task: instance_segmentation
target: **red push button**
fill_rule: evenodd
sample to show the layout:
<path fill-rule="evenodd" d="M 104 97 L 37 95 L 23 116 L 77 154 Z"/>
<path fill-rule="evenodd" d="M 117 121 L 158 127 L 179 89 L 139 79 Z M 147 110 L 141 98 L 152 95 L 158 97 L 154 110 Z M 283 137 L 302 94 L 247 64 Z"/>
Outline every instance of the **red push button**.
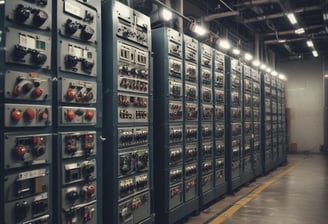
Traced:
<path fill-rule="evenodd" d="M 35 118 L 35 111 L 33 109 L 29 108 L 27 108 L 24 112 L 24 120 L 30 122 Z"/>

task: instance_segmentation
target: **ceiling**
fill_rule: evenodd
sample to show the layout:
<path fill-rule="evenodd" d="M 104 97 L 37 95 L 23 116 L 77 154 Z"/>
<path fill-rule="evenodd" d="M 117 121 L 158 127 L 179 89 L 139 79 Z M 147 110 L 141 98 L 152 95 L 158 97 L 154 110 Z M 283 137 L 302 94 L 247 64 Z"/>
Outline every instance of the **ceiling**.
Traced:
<path fill-rule="evenodd" d="M 270 49 L 275 52 L 279 59 L 299 59 L 308 57 L 312 57 L 312 48 L 307 47 L 306 40 L 313 39 L 314 47 L 320 55 L 328 55 L 328 24 L 323 15 L 326 13 L 328 18 L 328 0 L 227 0 L 188 0 L 184 1 L 184 15 L 196 18 L 202 18 L 203 22 L 207 19 L 212 31 L 220 34 L 220 27 L 223 26 L 229 29 L 229 32 L 234 33 L 242 40 L 242 43 L 247 43 L 253 46 L 256 34 L 259 34 L 263 49 Z M 298 24 L 292 25 L 287 16 L 287 13 L 294 13 Z M 302 27 L 305 31 L 303 34 L 296 34 L 295 30 Z M 211 17 L 208 15 L 216 15 Z"/>

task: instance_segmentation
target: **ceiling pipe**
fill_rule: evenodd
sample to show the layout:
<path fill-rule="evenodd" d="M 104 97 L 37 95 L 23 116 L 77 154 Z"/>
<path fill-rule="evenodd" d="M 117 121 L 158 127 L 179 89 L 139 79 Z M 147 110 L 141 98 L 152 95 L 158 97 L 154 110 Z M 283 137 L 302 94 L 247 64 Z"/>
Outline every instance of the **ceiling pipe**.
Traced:
<path fill-rule="evenodd" d="M 253 6 L 267 4 L 271 3 L 275 3 L 279 1 L 277 0 L 249 0 L 251 1 L 241 2 L 243 3 L 239 3 L 232 5 L 235 7 Z"/>
<path fill-rule="evenodd" d="M 286 35 L 295 34 L 295 29 L 291 30 L 287 30 L 274 32 L 267 33 L 264 33 L 263 36 L 273 36 L 277 34 L 280 36 L 282 35 Z M 311 31 L 309 30 L 324 28 L 324 26 L 322 25 L 311 25 L 313 26 L 304 27 L 305 32 L 306 31 Z"/>
<path fill-rule="evenodd" d="M 309 39 L 306 37 L 301 37 L 299 38 L 290 39 L 284 40 L 276 40 L 278 39 L 268 40 L 264 41 L 264 44 L 268 45 L 277 44 L 283 44 L 293 42 L 303 41 Z"/>
<path fill-rule="evenodd" d="M 243 23 L 250 23 L 257 22 L 265 20 L 273 19 L 283 17 L 286 15 L 283 11 L 283 13 L 278 13 L 269 15 L 265 15 L 243 20 Z M 321 10 L 321 6 L 308 6 L 310 7 L 305 7 L 296 9 L 291 11 L 291 12 L 296 13 L 300 13 L 312 11 L 319 10 Z"/>
<path fill-rule="evenodd" d="M 228 11 L 226 12 L 220 13 L 208 15 L 209 16 L 204 16 L 203 19 L 205 22 L 210 22 L 210 21 L 218 19 L 223 18 L 234 16 L 239 16 L 240 13 L 237 11 Z"/>

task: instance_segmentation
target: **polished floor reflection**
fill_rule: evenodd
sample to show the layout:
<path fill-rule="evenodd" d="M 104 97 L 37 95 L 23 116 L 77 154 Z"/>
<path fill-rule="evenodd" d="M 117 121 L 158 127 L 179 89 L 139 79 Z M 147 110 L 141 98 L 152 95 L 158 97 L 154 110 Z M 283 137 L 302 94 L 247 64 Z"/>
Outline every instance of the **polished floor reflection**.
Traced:
<path fill-rule="evenodd" d="M 249 202 L 231 216 L 226 218 L 223 224 L 318 224 L 324 224 L 328 223 L 328 156 L 326 155 L 314 154 L 316 155 L 293 155 L 289 156 L 289 164 L 291 165 L 303 158 L 305 158 L 303 162 L 257 195 Z M 283 168 L 279 168 L 278 170 L 271 173 L 268 176 L 260 178 L 249 186 L 241 189 L 236 196 L 229 196 L 210 207 L 206 213 L 202 212 L 199 216 L 190 218 L 186 223 L 190 224 L 197 223 L 218 223 L 219 213 L 245 196 L 250 192 L 265 183 L 279 173 Z"/>

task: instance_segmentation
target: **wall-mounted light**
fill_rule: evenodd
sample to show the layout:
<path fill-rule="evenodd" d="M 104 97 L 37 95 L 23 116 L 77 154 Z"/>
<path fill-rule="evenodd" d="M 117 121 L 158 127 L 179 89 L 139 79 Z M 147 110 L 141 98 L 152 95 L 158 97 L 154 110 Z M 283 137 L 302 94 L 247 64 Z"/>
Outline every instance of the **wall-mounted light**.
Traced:
<path fill-rule="evenodd" d="M 260 61 L 258 60 L 254 60 L 252 63 L 253 66 L 258 67 L 259 67 L 260 63 Z"/>
<path fill-rule="evenodd" d="M 275 71 L 272 71 L 271 74 L 273 76 L 277 76 L 279 74 Z"/>
<path fill-rule="evenodd" d="M 267 73 L 271 73 L 272 69 L 269 67 L 267 67 L 266 70 Z"/>
<path fill-rule="evenodd" d="M 219 39 L 219 47 L 225 50 L 229 50 L 231 47 L 231 45 L 229 41 L 225 39 Z"/>
<path fill-rule="evenodd" d="M 247 53 L 245 53 L 244 57 L 246 61 L 249 61 L 253 59 L 253 56 L 251 54 Z"/>
<path fill-rule="evenodd" d="M 241 51 L 240 53 L 240 49 L 236 48 L 233 48 L 232 53 L 235 55 L 240 55 Z"/>
<path fill-rule="evenodd" d="M 312 53 L 314 57 L 318 57 L 319 56 L 317 50 L 313 50 Z"/>
<path fill-rule="evenodd" d="M 294 31 L 296 35 L 297 34 L 304 34 L 305 32 L 304 28 L 299 28 Z"/>
<path fill-rule="evenodd" d="M 208 32 L 206 28 L 200 25 L 195 23 L 191 23 L 190 26 L 190 30 L 194 33 L 200 36 L 203 36 Z"/>
<path fill-rule="evenodd" d="M 313 48 L 314 46 L 313 41 L 312 40 L 308 40 L 306 43 L 308 47 Z"/>
<path fill-rule="evenodd" d="M 173 17 L 173 15 L 171 11 L 165 8 L 163 8 L 160 10 L 161 18 L 165 21 L 170 21 Z"/>
<path fill-rule="evenodd" d="M 288 13 L 287 16 L 291 24 L 293 25 L 297 23 L 297 21 L 294 13 Z"/>

